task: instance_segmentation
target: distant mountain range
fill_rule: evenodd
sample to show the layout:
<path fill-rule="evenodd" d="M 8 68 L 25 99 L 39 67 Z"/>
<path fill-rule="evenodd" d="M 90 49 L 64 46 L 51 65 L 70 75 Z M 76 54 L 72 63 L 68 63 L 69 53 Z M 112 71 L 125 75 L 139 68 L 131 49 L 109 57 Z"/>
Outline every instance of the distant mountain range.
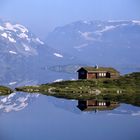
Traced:
<path fill-rule="evenodd" d="M 8 83 L 12 84 L 17 82 L 32 79 L 38 79 L 34 77 L 38 76 L 38 78 L 40 78 L 43 70 L 47 67 L 52 66 L 58 64 L 62 64 L 66 61 L 71 61 L 71 58 L 68 56 L 55 49 L 48 47 L 48 45 L 42 41 L 30 31 L 27 28 L 20 24 L 14 24 L 10 22 L 0 20 L 0 84 L 6 84 Z"/>
<path fill-rule="evenodd" d="M 66 53 L 68 53 L 74 57 L 78 57 L 83 63 L 88 64 L 94 65 L 96 64 L 108 66 L 113 66 L 118 68 L 122 70 L 126 69 L 131 71 L 140 70 L 140 21 L 133 20 L 131 21 L 115 21 L 112 20 L 108 21 L 79 21 L 60 27 L 55 28 L 47 37 L 46 40 L 48 45 L 54 48 L 62 51 Z"/>
<path fill-rule="evenodd" d="M 47 37 L 45 41 L 43 41 L 24 26 L 20 24 L 15 24 L 8 21 L 4 21 L 0 20 L 0 84 L 5 85 L 9 85 L 11 86 L 20 83 L 23 85 L 31 83 L 36 84 L 40 80 L 42 84 L 47 81 L 59 79 L 68 79 L 68 75 L 64 75 L 65 71 L 69 72 L 76 71 L 77 67 L 84 65 L 94 65 L 96 64 L 106 66 L 111 66 L 116 68 L 122 72 L 129 72 L 136 71 L 140 70 L 140 21 L 83 21 L 79 21 L 60 27 L 55 28 Z M 49 71 L 63 72 L 64 73 L 54 75 Z M 71 79 L 75 78 L 75 74 L 70 76 L 70 80 Z"/>

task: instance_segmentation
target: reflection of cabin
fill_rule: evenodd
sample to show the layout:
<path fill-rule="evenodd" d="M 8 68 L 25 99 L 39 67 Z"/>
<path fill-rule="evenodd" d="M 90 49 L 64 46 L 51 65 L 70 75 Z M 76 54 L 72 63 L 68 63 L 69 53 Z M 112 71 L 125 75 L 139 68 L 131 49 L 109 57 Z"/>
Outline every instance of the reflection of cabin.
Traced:
<path fill-rule="evenodd" d="M 109 101 L 100 101 L 93 99 L 91 100 L 79 100 L 78 102 L 78 106 L 77 107 L 82 111 L 91 111 L 96 110 L 94 111 L 99 110 L 111 110 L 117 107 L 118 107 L 118 103 Z"/>
<path fill-rule="evenodd" d="M 78 73 L 78 79 L 91 79 L 106 78 L 118 78 L 119 76 L 119 72 L 113 68 L 107 67 L 100 67 L 96 66 L 94 67 L 82 67 L 77 71 Z"/>

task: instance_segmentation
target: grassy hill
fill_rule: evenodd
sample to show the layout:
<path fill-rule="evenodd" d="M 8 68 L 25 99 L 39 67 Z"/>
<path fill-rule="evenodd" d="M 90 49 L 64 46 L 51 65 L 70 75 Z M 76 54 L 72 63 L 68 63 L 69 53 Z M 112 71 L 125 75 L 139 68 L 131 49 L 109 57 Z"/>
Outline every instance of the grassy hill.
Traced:
<path fill-rule="evenodd" d="M 119 77 L 121 78 L 115 79 L 100 79 L 86 80 L 66 81 L 52 83 L 40 85 L 38 86 L 31 86 L 19 87 L 15 89 L 18 91 L 31 92 L 39 92 L 46 95 L 51 95 L 56 97 L 60 97 L 70 99 L 91 99 L 95 98 L 102 99 L 106 99 L 116 101 L 124 101 L 129 103 L 132 102 L 132 103 L 136 101 L 136 99 L 138 103 L 136 104 L 140 104 L 139 102 L 140 100 L 140 72 L 136 72 L 134 73 L 129 74 Z"/>
<path fill-rule="evenodd" d="M 7 95 L 12 93 L 13 91 L 9 88 L 4 86 L 0 86 L 0 95 Z"/>

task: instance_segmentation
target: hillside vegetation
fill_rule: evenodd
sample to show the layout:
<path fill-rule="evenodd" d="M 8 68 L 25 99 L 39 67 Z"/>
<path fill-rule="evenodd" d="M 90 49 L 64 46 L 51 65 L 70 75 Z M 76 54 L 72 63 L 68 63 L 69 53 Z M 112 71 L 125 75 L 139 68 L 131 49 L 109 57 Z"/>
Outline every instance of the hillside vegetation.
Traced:
<path fill-rule="evenodd" d="M 0 95 L 7 95 L 12 93 L 13 91 L 9 88 L 4 86 L 0 86 Z"/>
<path fill-rule="evenodd" d="M 46 95 L 51 95 L 56 97 L 60 97 L 70 99 L 91 99 L 95 98 L 112 100 L 116 101 L 116 100 L 128 102 L 128 103 L 137 101 L 138 103 L 140 100 L 140 72 L 137 72 L 129 74 L 119 77 L 121 78 L 115 79 L 102 79 L 86 80 L 66 81 L 58 82 L 36 86 L 28 86 L 16 88 L 17 91 L 32 92 L 38 92 L 42 93 Z"/>

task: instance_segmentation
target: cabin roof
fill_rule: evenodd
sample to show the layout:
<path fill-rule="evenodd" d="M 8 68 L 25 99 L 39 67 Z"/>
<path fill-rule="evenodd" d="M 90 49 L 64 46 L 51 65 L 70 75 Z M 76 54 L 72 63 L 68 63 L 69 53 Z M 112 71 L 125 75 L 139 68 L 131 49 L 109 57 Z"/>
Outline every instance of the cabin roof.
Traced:
<path fill-rule="evenodd" d="M 88 72 L 114 72 L 112 73 L 116 72 L 114 73 L 119 73 L 116 69 L 109 67 L 97 67 L 99 68 L 93 67 L 88 67 L 90 66 L 86 67 L 82 67 L 76 72 L 78 72 L 82 69 L 86 70 Z"/>

